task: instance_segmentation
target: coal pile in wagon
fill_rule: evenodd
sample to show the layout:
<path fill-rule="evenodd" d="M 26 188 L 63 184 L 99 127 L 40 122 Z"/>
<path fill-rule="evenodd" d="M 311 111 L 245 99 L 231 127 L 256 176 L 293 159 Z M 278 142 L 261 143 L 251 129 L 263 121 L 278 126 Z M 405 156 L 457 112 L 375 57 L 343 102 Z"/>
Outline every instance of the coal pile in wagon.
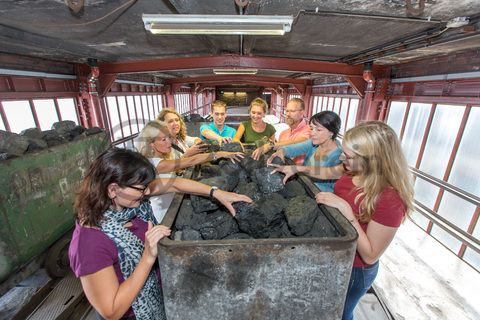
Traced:
<path fill-rule="evenodd" d="M 291 179 L 284 185 L 282 181 L 285 175 L 279 173 L 270 174 L 273 168 L 266 166 L 266 160 L 268 156 L 263 156 L 257 161 L 250 157 L 251 151 L 247 151 L 245 158 L 240 163 L 233 163 L 228 160 L 220 160 L 215 163 L 204 164 L 200 166 L 196 180 L 209 185 L 218 187 L 223 190 L 235 192 L 249 196 L 254 202 L 250 204 L 241 202 L 233 204 L 237 214 L 233 218 L 220 203 L 207 197 L 197 196 L 185 196 L 179 209 L 175 223 L 174 240 L 197 240 L 248 239 L 305 237 L 331 237 L 338 236 L 338 232 L 318 206 L 315 200 L 309 196 L 302 183 L 295 179 Z M 238 151 L 241 147 L 236 142 L 222 146 L 221 150 Z M 284 164 L 280 158 L 275 158 L 273 163 Z"/>

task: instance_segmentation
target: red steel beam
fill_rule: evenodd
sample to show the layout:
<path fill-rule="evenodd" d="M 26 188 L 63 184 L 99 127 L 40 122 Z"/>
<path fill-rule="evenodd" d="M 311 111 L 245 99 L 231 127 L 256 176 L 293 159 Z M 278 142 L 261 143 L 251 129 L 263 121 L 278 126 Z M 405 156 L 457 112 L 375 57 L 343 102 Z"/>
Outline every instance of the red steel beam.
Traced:
<path fill-rule="evenodd" d="M 153 72 L 177 70 L 214 68 L 254 68 L 261 69 L 282 70 L 296 72 L 305 72 L 327 74 L 341 75 L 353 77 L 362 77 L 363 71 L 363 65 L 350 65 L 343 63 L 328 62 L 311 60 L 265 57 L 252 57 L 236 55 L 223 55 L 221 56 L 210 56 L 198 57 L 176 58 L 151 60 L 133 61 L 109 62 L 99 63 L 99 67 L 102 74 L 134 73 L 143 72 Z M 374 66 L 374 72 L 379 72 L 385 68 L 379 66 Z"/>
<path fill-rule="evenodd" d="M 271 77 L 251 75 L 213 75 L 211 76 L 194 77 L 184 78 L 178 78 L 168 79 L 164 82 L 167 84 L 182 83 L 180 84 L 197 83 L 204 83 L 206 84 L 222 82 L 229 82 L 244 81 L 253 82 L 253 81 L 266 83 L 281 84 L 296 84 L 303 85 L 310 84 L 311 80 L 294 79 L 290 78 Z"/>

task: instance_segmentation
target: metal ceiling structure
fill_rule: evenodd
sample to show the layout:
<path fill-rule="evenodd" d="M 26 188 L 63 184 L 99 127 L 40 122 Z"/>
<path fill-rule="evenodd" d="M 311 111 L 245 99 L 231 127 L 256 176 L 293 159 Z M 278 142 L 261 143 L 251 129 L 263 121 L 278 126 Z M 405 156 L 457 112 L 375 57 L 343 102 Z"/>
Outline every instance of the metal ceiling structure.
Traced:
<path fill-rule="evenodd" d="M 295 0 L 208 0 L 199 1 L 177 0 L 96 0 L 15 1 L 0 0 L 0 53 L 38 57 L 50 60 L 85 64 L 90 57 L 97 60 L 103 74 L 139 73 L 148 74 L 158 82 L 193 83 L 195 77 L 213 77 L 212 69 L 216 67 L 251 67 L 260 69 L 256 77 L 294 80 L 315 81 L 327 75 L 335 74 L 354 77 L 361 77 L 364 62 L 373 62 L 374 66 L 391 65 L 433 56 L 480 48 L 480 0 L 364 0 Z M 292 15 L 295 19 L 291 31 L 283 36 L 216 36 L 194 35 L 152 35 L 144 29 L 142 14 Z M 449 21 L 458 17 L 464 17 L 468 24 L 454 29 Z"/>

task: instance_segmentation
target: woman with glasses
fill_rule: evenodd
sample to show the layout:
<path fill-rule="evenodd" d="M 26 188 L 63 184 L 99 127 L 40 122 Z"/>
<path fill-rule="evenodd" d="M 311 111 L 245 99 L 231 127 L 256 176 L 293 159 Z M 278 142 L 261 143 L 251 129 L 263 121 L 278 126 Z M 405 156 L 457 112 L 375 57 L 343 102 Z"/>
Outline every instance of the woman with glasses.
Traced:
<path fill-rule="evenodd" d="M 264 122 L 263 119 L 267 113 L 268 105 L 266 101 L 260 98 L 254 98 L 250 104 L 249 110 L 250 120 L 242 122 L 239 126 L 233 140 L 234 141 L 246 143 L 254 143 L 257 141 L 262 141 L 262 140 L 274 142 L 275 128 L 270 124 Z"/>
<path fill-rule="evenodd" d="M 303 166 L 295 166 L 294 168 L 308 174 L 308 172 L 319 170 L 319 168 L 333 168 L 337 166 L 342 162 L 339 159 L 341 148 L 340 144 L 336 139 L 341 127 L 341 119 L 337 114 L 331 111 L 322 111 L 312 116 L 309 122 L 310 126 L 310 139 L 302 142 L 281 147 L 266 161 L 270 163 L 273 158 L 277 156 L 283 159 L 286 156 L 290 158 L 294 158 L 305 154 Z M 331 192 L 335 183 L 335 179 L 322 179 L 313 182 L 322 191 L 326 191 Z M 283 183 L 286 183 L 288 177 L 286 176 Z"/>
<path fill-rule="evenodd" d="M 230 159 L 233 161 L 240 161 L 245 155 L 240 152 L 229 152 L 221 151 L 214 153 L 202 153 L 187 157 L 176 158 L 172 159 L 172 144 L 168 125 L 163 122 L 157 121 L 152 121 L 147 123 L 140 133 L 138 139 L 138 149 L 141 154 L 149 159 L 154 166 L 157 174 L 157 178 L 171 178 L 176 176 L 179 171 L 190 167 L 210 161 L 222 158 Z M 173 199 L 175 193 L 166 193 L 159 196 L 151 197 L 150 199 L 154 214 L 158 222 L 161 222 Z"/>
<path fill-rule="evenodd" d="M 168 192 L 182 192 L 206 196 L 212 196 L 225 206 L 231 213 L 235 214 L 232 203 L 238 201 L 252 202 L 245 196 L 219 190 L 191 180 L 181 179 L 155 179 L 155 169 L 149 161 L 140 154 L 129 150 L 113 148 L 104 152 L 95 159 L 86 174 L 75 200 L 75 215 L 76 223 L 69 249 L 70 265 L 76 276 L 80 278 L 83 289 L 88 300 L 98 313 L 98 319 L 165 319 L 159 268 L 155 265 L 157 258 L 157 244 L 161 239 L 170 235 L 171 231 L 165 226 L 157 225 L 149 202 L 143 199 L 148 196 L 158 195 Z"/>
<path fill-rule="evenodd" d="M 334 192 L 321 192 L 316 195 L 316 201 L 338 209 L 350 222 L 358 234 L 357 249 L 347 293 L 343 316 L 344 320 L 353 320 L 353 311 L 359 300 L 371 286 L 377 274 L 379 265 L 378 260 L 393 239 L 397 230 L 412 208 L 413 204 L 413 188 L 408 166 L 399 141 L 393 129 L 383 122 L 375 121 L 362 123 L 347 131 L 343 140 L 343 152 L 341 156 L 342 164 L 337 170 L 322 170 L 308 173 L 319 178 L 339 178 L 335 185 Z M 297 170 L 289 167 L 279 167 L 273 171 L 285 172 L 287 180 Z"/>

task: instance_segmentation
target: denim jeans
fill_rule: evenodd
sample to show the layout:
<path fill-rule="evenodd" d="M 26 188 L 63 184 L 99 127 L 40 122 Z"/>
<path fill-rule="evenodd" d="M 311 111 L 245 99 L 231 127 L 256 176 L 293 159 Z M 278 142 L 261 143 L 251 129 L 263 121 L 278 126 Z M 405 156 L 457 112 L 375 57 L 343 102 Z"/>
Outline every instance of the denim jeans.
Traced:
<path fill-rule="evenodd" d="M 379 263 L 378 261 L 372 265 L 367 267 L 363 267 L 353 268 L 349 284 L 343 313 L 342 320 L 353 320 L 353 312 L 356 306 L 361 298 L 368 290 L 371 286 L 375 279 L 378 272 Z"/>

